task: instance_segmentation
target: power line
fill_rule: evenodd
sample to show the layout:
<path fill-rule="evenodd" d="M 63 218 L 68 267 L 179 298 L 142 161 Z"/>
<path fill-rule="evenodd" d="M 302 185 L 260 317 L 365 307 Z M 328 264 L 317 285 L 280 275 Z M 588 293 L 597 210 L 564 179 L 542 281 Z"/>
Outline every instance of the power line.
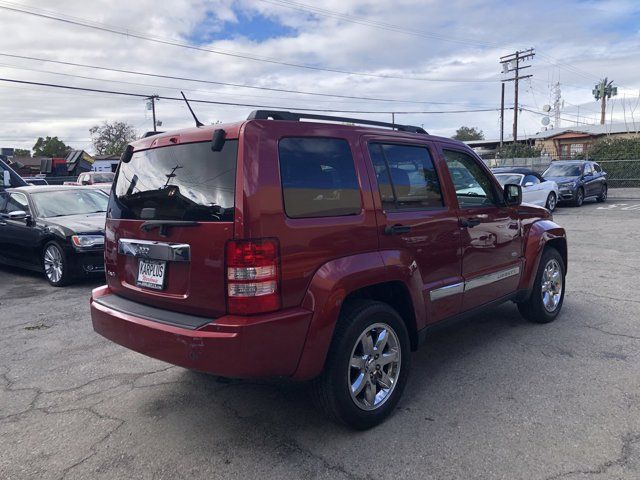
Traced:
<path fill-rule="evenodd" d="M 151 73 L 86 64 L 55 60 L 36 57 L 4 53 L 0 52 L 0 56 L 26 60 L 30 60 L 63 65 L 134 75 L 199 83 L 260 90 L 325 97 L 331 97 L 343 99 L 400 103 L 422 104 L 445 105 L 455 105 L 461 103 L 450 102 L 417 101 L 385 98 L 322 93 L 251 85 L 240 84 L 193 78 Z M 116 80 L 105 80 L 88 77 L 57 72 L 52 72 L 42 71 L 45 73 L 50 73 L 88 79 L 126 83 L 132 83 Z M 172 87 L 155 86 L 158 88 L 176 88 Z M 11 68 L 27 68 L 23 67 L 11 66 Z"/>
<path fill-rule="evenodd" d="M 398 25 L 371 20 L 366 18 L 342 13 L 305 4 L 286 0 L 259 0 L 261 2 L 327 17 L 334 18 L 353 23 L 381 29 L 429 39 L 435 39 L 447 42 L 479 47 L 485 47 L 500 48 L 504 46 L 498 43 L 482 41 L 474 41 L 427 32 L 418 30 L 408 29 Z M 591 80 L 597 78 L 590 73 L 566 62 L 563 62 L 549 55 L 538 52 L 540 56 L 546 59 L 544 62 Z"/>
<path fill-rule="evenodd" d="M 290 110 L 331 113 L 377 114 L 434 114 L 467 113 L 497 111 L 497 108 L 455 110 L 435 111 L 373 111 L 351 110 L 329 109 L 318 109 L 294 107 L 288 107 L 258 104 L 252 104 L 196 99 L 189 99 L 189 102 L 196 103 L 257 108 L 265 108 L 279 110 Z M 150 95 L 137 93 L 116 91 L 58 84 L 20 80 L 5 78 L 0 78 L 0 81 L 21 84 L 41 86 L 64 89 L 75 91 L 92 92 L 109 94 L 140 98 L 146 98 Z M 183 102 L 183 98 L 164 96 L 158 96 L 155 98 L 167 100 Z"/>
<path fill-rule="evenodd" d="M 288 62 L 231 51 L 201 47 L 159 37 L 153 37 L 131 30 L 122 30 L 117 27 L 87 20 L 78 17 L 62 16 L 53 12 L 41 9 L 34 9 L 28 10 L 19 5 L 3 2 L 0 8 L 11 11 L 92 29 L 161 44 L 236 58 L 296 68 L 349 75 L 368 77 L 389 79 L 434 82 L 451 83 L 496 83 L 497 79 L 490 80 L 470 79 L 441 79 L 379 74 L 364 72 L 360 72 Z"/>
<path fill-rule="evenodd" d="M 346 21 L 352 23 L 363 25 L 394 32 L 403 33 L 419 37 L 472 46 L 491 47 L 499 47 L 500 44 L 495 43 L 467 40 L 433 33 L 419 30 L 408 29 L 398 25 L 371 20 L 366 18 L 342 13 L 292 1 L 280 0 L 258 0 L 264 3 L 314 14 Z"/>

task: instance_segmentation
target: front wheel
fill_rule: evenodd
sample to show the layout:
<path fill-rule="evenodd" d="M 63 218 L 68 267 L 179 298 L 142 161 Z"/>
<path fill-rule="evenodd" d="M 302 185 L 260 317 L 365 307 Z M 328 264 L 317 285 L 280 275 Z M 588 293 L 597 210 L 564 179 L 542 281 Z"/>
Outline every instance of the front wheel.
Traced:
<path fill-rule="evenodd" d="M 598 202 L 602 203 L 606 201 L 608 194 L 608 188 L 606 184 L 605 183 L 602 187 L 600 195 L 599 194 L 596 198 L 597 202 Z"/>
<path fill-rule="evenodd" d="M 52 286 L 60 287 L 68 284 L 71 276 L 66 254 L 62 248 L 58 243 L 52 241 L 44 246 L 42 259 L 44 272 L 47 279 Z"/>
<path fill-rule="evenodd" d="M 554 211 L 557 205 L 557 198 L 555 193 L 551 192 L 548 196 L 546 203 L 546 207 L 550 212 Z"/>
<path fill-rule="evenodd" d="M 582 187 L 579 187 L 576 193 L 576 197 L 573 203 L 574 207 L 581 207 L 584 201 L 584 191 Z"/>
<path fill-rule="evenodd" d="M 552 247 L 548 247 L 544 251 L 542 255 L 532 290 L 529 297 L 526 301 L 518 303 L 518 308 L 521 314 L 528 320 L 537 323 L 548 323 L 554 320 L 560 312 L 563 302 L 565 290 L 565 264 L 559 252 Z"/>
<path fill-rule="evenodd" d="M 333 419 L 356 429 L 367 429 L 381 423 L 395 408 L 403 392 L 409 372 L 410 364 L 410 345 L 408 331 L 402 319 L 395 310 L 386 304 L 374 301 L 359 301 L 345 307 L 345 312 L 337 323 L 323 373 L 313 383 L 314 395 L 323 410 Z"/>

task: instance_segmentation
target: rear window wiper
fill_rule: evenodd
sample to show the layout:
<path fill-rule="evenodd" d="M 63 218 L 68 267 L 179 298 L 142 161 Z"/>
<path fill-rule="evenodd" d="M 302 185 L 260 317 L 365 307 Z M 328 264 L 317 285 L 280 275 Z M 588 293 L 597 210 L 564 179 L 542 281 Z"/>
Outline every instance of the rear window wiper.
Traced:
<path fill-rule="evenodd" d="M 147 220 L 140 225 L 140 230 L 148 232 L 156 228 L 160 228 L 160 236 L 166 236 L 168 227 L 191 227 L 200 225 L 195 221 L 164 220 L 163 220 Z"/>

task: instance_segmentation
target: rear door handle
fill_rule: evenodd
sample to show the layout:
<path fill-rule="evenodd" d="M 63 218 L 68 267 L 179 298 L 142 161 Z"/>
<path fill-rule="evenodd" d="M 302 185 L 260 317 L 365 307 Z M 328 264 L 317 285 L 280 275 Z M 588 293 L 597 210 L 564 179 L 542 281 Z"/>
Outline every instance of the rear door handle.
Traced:
<path fill-rule="evenodd" d="M 459 225 L 462 227 L 467 228 L 471 228 L 480 224 L 481 220 L 478 218 L 461 218 L 459 221 Z"/>
<path fill-rule="evenodd" d="M 384 232 L 385 234 L 390 235 L 396 235 L 410 232 L 411 228 L 412 227 L 404 225 L 398 224 L 391 226 L 386 226 Z"/>

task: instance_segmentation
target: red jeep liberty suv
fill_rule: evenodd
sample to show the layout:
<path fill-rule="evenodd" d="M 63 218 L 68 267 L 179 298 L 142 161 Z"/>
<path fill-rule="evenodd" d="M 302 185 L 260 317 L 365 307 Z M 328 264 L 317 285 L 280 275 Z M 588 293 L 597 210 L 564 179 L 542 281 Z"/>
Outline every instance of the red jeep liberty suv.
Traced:
<path fill-rule="evenodd" d="M 525 318 L 538 323 L 552 322 L 562 308 L 567 260 L 566 234 L 546 209 L 522 204 L 519 185 L 501 186 L 473 151 L 460 142 L 429 135 L 420 127 L 279 111 L 255 111 L 243 122 L 163 133 L 136 141 L 123 154 L 110 197 L 105 230 L 106 285 L 95 289 L 90 302 L 94 331 L 121 345 L 172 364 L 225 377 L 286 377 L 313 381 L 316 398 L 330 416 L 357 429 L 377 425 L 394 410 L 408 379 L 411 353 L 434 328 L 502 302 L 514 300 Z"/>

